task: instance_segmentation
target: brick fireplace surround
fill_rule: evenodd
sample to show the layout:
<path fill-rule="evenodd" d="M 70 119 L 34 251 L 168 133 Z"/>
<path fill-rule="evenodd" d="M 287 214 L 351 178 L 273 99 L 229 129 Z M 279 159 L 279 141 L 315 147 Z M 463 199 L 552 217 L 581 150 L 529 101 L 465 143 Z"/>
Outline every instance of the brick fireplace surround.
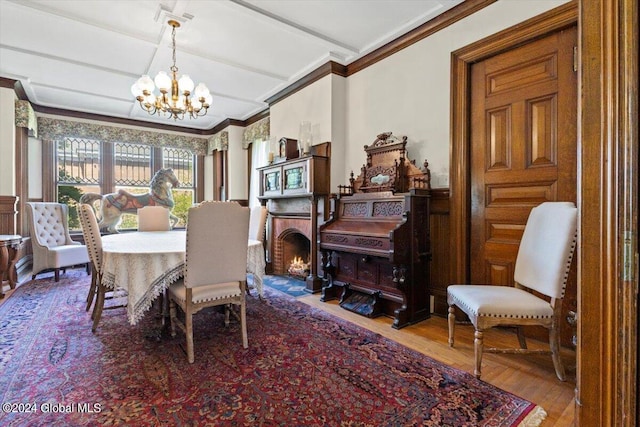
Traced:
<path fill-rule="evenodd" d="M 294 243 L 290 242 L 292 234 L 299 234 L 305 237 L 308 245 L 305 252 L 309 256 L 311 248 L 309 247 L 311 240 L 311 222 L 310 218 L 306 218 L 286 216 L 272 218 L 272 263 L 273 273 L 277 275 L 286 275 L 289 263 L 295 255 L 301 256 L 300 249 L 294 247 Z M 308 261 L 308 258 L 303 261 Z"/>

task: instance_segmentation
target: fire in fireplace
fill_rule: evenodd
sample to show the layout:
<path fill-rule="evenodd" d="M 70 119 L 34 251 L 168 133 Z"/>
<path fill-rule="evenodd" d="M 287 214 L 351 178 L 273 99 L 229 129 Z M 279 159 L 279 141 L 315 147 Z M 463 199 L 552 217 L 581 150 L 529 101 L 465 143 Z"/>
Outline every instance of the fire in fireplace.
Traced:
<path fill-rule="evenodd" d="M 302 280 L 306 280 L 306 278 L 310 273 L 310 262 L 304 262 L 303 257 L 295 256 L 291 261 L 287 270 L 289 275 L 295 278 L 301 279 Z"/>

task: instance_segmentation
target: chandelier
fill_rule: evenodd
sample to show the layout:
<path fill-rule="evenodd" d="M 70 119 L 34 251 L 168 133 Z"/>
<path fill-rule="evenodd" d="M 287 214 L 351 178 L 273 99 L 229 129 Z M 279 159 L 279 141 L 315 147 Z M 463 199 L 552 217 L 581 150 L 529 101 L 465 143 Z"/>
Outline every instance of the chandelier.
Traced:
<path fill-rule="evenodd" d="M 190 118 L 205 116 L 212 102 L 212 97 L 205 83 L 200 83 L 194 88 L 194 82 L 185 74 L 178 78 L 176 62 L 176 47 L 175 38 L 176 28 L 180 27 L 180 23 L 174 20 L 169 20 L 168 24 L 172 27 L 172 38 L 173 64 L 170 68 L 171 76 L 161 70 L 153 80 L 147 75 L 142 76 L 131 86 L 131 92 L 144 110 L 151 115 L 157 114 L 161 116 L 167 116 L 175 120 L 182 119 L 186 116 Z M 158 88 L 159 94 L 154 94 L 154 87 Z"/>

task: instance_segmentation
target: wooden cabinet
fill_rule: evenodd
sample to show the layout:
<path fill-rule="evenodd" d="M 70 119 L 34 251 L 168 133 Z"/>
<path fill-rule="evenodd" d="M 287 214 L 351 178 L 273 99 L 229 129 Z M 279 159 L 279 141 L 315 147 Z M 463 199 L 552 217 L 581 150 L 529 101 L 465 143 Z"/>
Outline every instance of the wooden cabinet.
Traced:
<path fill-rule="evenodd" d="M 301 196 L 315 194 L 320 194 L 325 195 L 329 194 L 329 158 L 327 157 L 314 155 L 295 159 L 257 169 L 260 171 L 260 197 L 268 199 L 272 198 Z"/>
<path fill-rule="evenodd" d="M 22 237 L 19 235 L 0 235 L 0 298 L 4 298 L 3 290 L 5 282 L 9 284 L 10 289 L 15 289 L 17 281 L 17 275 L 15 266 L 17 261 Z"/>

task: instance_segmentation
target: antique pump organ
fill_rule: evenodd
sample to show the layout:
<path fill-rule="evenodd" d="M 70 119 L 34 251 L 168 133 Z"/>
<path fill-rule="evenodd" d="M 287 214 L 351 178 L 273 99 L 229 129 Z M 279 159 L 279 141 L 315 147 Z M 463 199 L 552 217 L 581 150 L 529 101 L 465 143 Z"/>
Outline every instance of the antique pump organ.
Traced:
<path fill-rule="evenodd" d="M 319 244 L 323 284 L 321 301 L 326 301 L 339 298 L 341 307 L 369 317 L 384 315 L 393 317 L 393 328 L 400 328 L 430 317 L 429 270 L 431 257 L 429 227 L 430 201 L 430 174 L 427 162 L 419 169 L 413 161 L 407 160 L 407 136 L 399 139 L 388 132 L 379 135 L 372 145 L 364 147 L 367 157 L 357 180 L 352 171 L 349 186 L 339 186 L 339 194 L 332 199 L 330 217 L 319 229 Z"/>

